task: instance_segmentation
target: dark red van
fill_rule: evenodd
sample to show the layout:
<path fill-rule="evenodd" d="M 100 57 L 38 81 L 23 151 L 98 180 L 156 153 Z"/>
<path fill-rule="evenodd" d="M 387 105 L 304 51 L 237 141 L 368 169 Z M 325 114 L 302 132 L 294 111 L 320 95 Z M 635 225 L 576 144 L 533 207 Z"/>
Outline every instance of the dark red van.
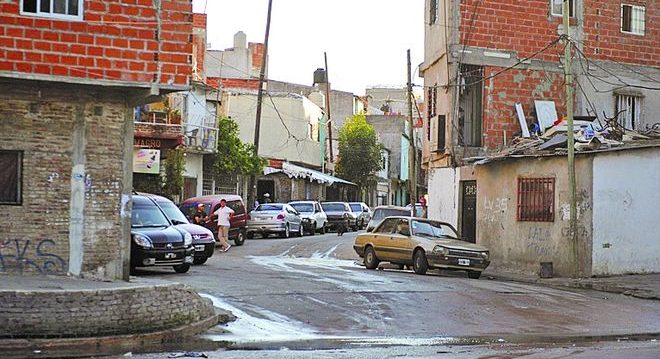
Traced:
<path fill-rule="evenodd" d="M 204 204 L 204 209 L 206 216 L 214 212 L 219 208 L 221 199 L 226 199 L 228 207 L 234 210 L 234 215 L 230 221 L 229 239 L 234 241 L 235 245 L 240 246 L 244 243 L 246 237 L 247 219 L 248 215 L 242 198 L 239 195 L 222 194 L 218 195 L 212 195 L 189 198 L 182 202 L 180 208 L 185 215 L 190 219 L 196 213 L 198 204 Z M 216 220 L 206 224 L 206 227 L 212 231 L 217 242 L 217 234 L 218 230 Z"/>

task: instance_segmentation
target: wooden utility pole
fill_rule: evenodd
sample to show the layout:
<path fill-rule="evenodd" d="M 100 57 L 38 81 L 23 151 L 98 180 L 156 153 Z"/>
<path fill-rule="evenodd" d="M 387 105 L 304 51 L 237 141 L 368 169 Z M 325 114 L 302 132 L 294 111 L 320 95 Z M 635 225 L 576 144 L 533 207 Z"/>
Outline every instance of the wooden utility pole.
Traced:
<path fill-rule="evenodd" d="M 333 162 L 334 158 L 332 130 L 331 116 L 330 103 L 330 85 L 328 67 L 327 54 L 328 53 L 324 52 L 325 70 L 325 76 L 326 94 L 325 98 L 326 108 L 326 123 L 328 128 L 329 150 L 329 161 Z"/>
<path fill-rule="evenodd" d="M 260 72 L 258 92 L 256 112 L 254 139 L 255 152 L 258 157 L 259 153 L 260 129 L 262 109 L 263 94 L 264 90 L 263 90 L 265 79 L 265 75 L 267 63 L 268 49 L 269 36 L 271 20 L 272 6 L 272 0 L 269 0 L 268 5 L 267 20 L 265 34 L 263 56 Z M 256 175 L 251 175 L 251 194 L 252 196 L 250 206 L 254 202 L 257 196 L 256 179 Z"/>
<path fill-rule="evenodd" d="M 567 132 L 568 138 L 567 144 L 568 156 L 568 175 L 569 189 L 570 215 L 570 234 L 569 234 L 575 262 L 575 276 L 579 276 L 579 259 L 577 237 L 577 215 L 576 192 L 575 158 L 574 147 L 574 132 L 573 99 L 573 78 L 571 60 L 570 21 L 569 17 L 570 9 L 570 0 L 564 0 L 562 9 L 563 15 L 564 44 L 565 48 L 564 59 L 564 71 L 566 87 Z"/>
<path fill-rule="evenodd" d="M 410 48 L 407 51 L 407 90 L 409 123 L 408 134 L 408 138 L 410 143 L 409 148 L 409 165 L 409 182 L 410 202 L 414 211 L 417 198 L 417 186 L 415 172 L 416 153 L 414 139 L 414 129 L 413 110 L 412 74 L 411 61 Z"/>

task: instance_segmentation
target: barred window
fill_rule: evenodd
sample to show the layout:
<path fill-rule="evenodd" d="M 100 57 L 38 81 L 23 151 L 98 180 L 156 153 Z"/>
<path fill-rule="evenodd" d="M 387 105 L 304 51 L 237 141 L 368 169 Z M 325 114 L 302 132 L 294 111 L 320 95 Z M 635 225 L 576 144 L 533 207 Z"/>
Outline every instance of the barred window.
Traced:
<path fill-rule="evenodd" d="M 518 178 L 517 221 L 553 222 L 555 214 L 554 206 L 555 184 L 555 178 Z"/>
<path fill-rule="evenodd" d="M 625 33 L 629 33 L 639 35 L 645 35 L 645 7 L 636 5 L 621 4 L 621 31 Z"/>
<path fill-rule="evenodd" d="M 22 161 L 23 153 L 20 151 L 10 151 L 0 150 L 0 166 L 3 170 L 0 173 L 0 204 L 20 205 L 22 202 Z"/>

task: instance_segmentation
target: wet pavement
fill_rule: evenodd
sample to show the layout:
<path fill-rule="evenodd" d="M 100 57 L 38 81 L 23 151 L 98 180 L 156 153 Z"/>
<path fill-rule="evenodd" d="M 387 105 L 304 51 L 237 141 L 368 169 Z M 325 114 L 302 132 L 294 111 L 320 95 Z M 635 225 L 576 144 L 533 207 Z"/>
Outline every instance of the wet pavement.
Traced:
<path fill-rule="evenodd" d="M 491 346 L 537 343 L 534 350 L 555 344 L 570 345 L 593 341 L 612 341 L 637 338 L 641 355 L 658 346 L 653 342 L 660 332 L 660 302 L 589 290 L 572 289 L 568 290 L 499 280 L 470 279 L 462 272 L 433 272 L 429 275 L 419 276 L 410 271 L 386 270 L 370 271 L 359 265 L 352 248 L 355 232 L 340 237 L 331 234 L 288 239 L 251 239 L 242 247 L 233 247 L 228 253 L 217 253 L 205 265 L 193 267 L 187 275 L 177 275 L 166 272 L 142 271 L 140 277 L 184 282 L 213 301 L 215 306 L 230 311 L 238 317 L 236 321 L 213 329 L 198 340 L 215 343 L 218 347 L 200 345 L 211 352 L 235 351 L 262 349 L 316 350 L 321 355 L 338 355 L 337 349 L 344 349 L 357 355 L 364 351 L 403 347 L 419 348 L 420 358 L 429 355 L 423 348 L 483 347 L 485 357 L 494 350 Z"/>

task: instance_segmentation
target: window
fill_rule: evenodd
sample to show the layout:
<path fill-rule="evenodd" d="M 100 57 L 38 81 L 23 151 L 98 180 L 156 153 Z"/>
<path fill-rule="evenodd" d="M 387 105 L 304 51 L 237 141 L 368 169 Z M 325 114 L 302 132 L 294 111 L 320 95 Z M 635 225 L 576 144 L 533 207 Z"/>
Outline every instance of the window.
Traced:
<path fill-rule="evenodd" d="M 429 17 L 429 24 L 431 25 L 436 23 L 438 18 L 438 1 L 440 0 L 430 0 Z"/>
<path fill-rule="evenodd" d="M 458 138 L 460 146 L 473 147 L 480 147 L 482 135 L 483 93 L 483 67 L 474 65 L 461 65 L 459 102 L 458 117 Z"/>
<path fill-rule="evenodd" d="M 640 124 L 641 122 L 642 97 L 640 96 L 618 94 L 620 95 L 616 95 L 616 104 L 615 108 L 619 124 L 626 129 L 631 130 L 636 130 L 641 128 Z"/>
<path fill-rule="evenodd" d="M 83 0 L 21 0 L 21 15 L 31 15 L 67 19 L 78 19 L 82 20 L 83 8 Z"/>
<path fill-rule="evenodd" d="M 643 6 L 622 4 L 621 7 L 621 31 L 627 33 L 639 35 L 644 35 L 645 31 L 645 7 Z"/>
<path fill-rule="evenodd" d="M 554 204 L 555 178 L 518 178 L 518 191 L 517 214 L 518 221 L 554 222 Z"/>
<path fill-rule="evenodd" d="M 434 87 L 429 87 L 427 91 L 427 117 L 428 121 L 427 134 L 427 138 L 430 142 L 431 138 L 431 126 L 432 118 L 436 115 L 437 111 L 437 82 Z"/>
<path fill-rule="evenodd" d="M 556 16 L 563 16 L 563 8 L 564 2 L 568 2 L 569 4 L 569 15 L 570 17 L 574 17 L 575 0 L 550 0 L 551 2 L 551 15 Z"/>
<path fill-rule="evenodd" d="M 0 150 L 0 166 L 3 170 L 0 173 L 0 204 L 7 204 L 18 205 L 22 204 L 22 159 L 23 155 L 22 151 L 6 151 Z"/>
<path fill-rule="evenodd" d="M 446 137 L 445 133 L 446 129 L 445 122 L 446 124 L 446 116 L 444 115 L 438 115 L 437 120 L 437 150 L 440 151 L 444 151 L 445 147 L 445 143 Z"/>

